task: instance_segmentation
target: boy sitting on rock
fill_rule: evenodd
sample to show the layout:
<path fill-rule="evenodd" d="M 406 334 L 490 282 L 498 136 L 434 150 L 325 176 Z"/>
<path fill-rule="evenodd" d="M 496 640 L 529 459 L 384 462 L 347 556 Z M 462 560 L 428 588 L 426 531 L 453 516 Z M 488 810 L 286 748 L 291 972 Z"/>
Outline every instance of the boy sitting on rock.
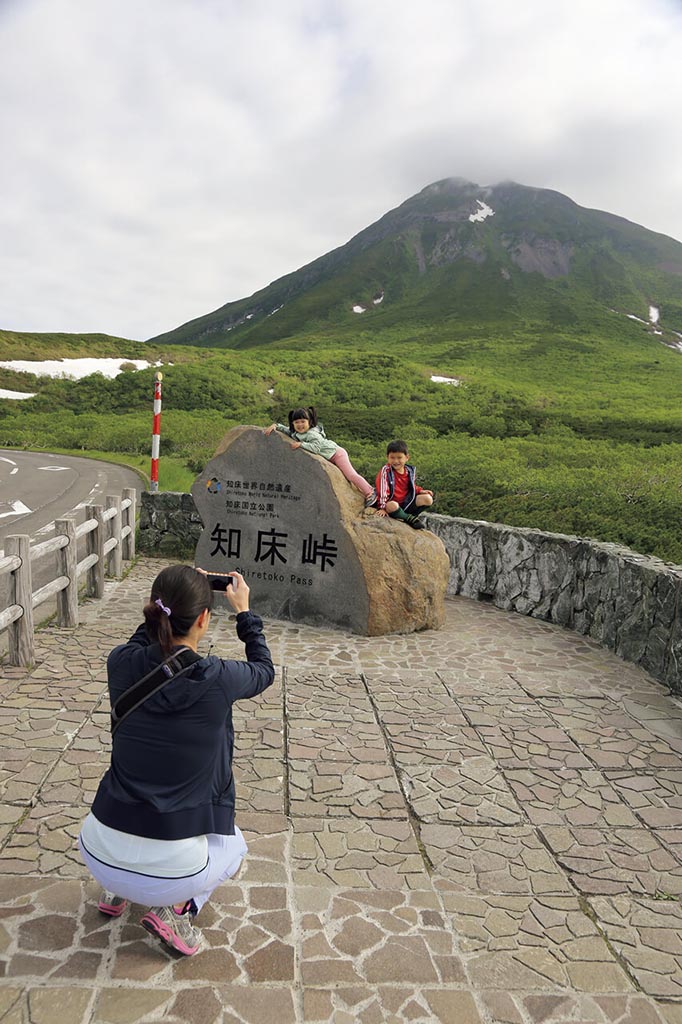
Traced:
<path fill-rule="evenodd" d="M 433 504 L 433 492 L 422 488 L 415 484 L 415 467 L 408 464 L 409 456 L 407 445 L 403 440 L 394 440 L 387 445 L 387 461 L 376 477 L 376 496 L 370 507 L 376 508 L 378 515 L 403 521 L 415 529 L 424 529 L 425 525 L 419 518 L 420 514 Z"/>

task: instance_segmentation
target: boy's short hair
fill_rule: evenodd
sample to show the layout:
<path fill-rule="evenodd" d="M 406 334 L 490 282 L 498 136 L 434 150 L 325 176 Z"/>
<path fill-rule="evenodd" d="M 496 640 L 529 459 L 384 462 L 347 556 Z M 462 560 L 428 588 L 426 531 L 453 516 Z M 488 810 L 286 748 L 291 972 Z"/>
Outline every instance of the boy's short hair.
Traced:
<path fill-rule="evenodd" d="M 402 440 L 394 440 L 387 444 L 386 454 L 395 453 L 401 453 L 407 455 L 409 454 L 406 442 Z"/>

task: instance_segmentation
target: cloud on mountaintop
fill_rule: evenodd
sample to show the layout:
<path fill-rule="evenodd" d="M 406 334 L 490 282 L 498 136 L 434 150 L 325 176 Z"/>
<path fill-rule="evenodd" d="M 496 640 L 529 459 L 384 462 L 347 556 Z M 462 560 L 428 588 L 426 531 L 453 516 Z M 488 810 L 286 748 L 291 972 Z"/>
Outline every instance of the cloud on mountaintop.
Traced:
<path fill-rule="evenodd" d="M 682 239 L 679 198 L 682 173 L 682 139 L 677 131 L 682 95 L 678 56 L 682 48 L 682 8 L 670 0 L 518 0 L 424 0 L 418 5 L 402 0 L 287 0 L 231 0 L 121 0 L 116 4 L 90 4 L 83 0 L 24 0 L 0 6 L 0 134 L 11 157 L 0 164 L 2 247 L 0 254 L 0 326 L 18 330 L 99 330 L 136 337 L 150 336 L 251 292 L 336 246 L 425 185 L 452 174 L 484 183 L 505 179 L 559 189 L 584 205 L 601 207 Z"/>

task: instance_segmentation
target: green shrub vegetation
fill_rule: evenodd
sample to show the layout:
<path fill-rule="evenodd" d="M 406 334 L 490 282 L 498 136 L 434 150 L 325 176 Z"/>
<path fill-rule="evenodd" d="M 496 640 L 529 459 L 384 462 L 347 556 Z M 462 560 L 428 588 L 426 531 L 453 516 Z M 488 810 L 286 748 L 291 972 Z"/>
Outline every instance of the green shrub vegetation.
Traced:
<path fill-rule="evenodd" d="M 463 179 L 448 179 L 427 187 L 335 250 L 256 292 L 144 343 L 105 336 L 34 335 L 0 332 L 0 359 L 90 355 L 159 360 L 164 364 L 161 464 L 161 486 L 188 486 L 163 482 L 164 466 L 180 466 L 180 481 L 199 472 L 231 425 L 282 420 L 293 405 L 316 404 L 330 436 L 346 446 L 359 470 L 371 478 L 384 461 L 386 441 L 400 436 L 407 440 L 422 483 L 437 491 L 439 512 L 600 538 L 682 564 L 682 532 L 679 527 L 682 484 L 682 353 L 674 349 L 682 336 L 682 244 L 610 214 L 581 208 L 560 193 L 505 182 L 484 191 Z M 0 369 L 0 387 L 36 393 L 21 402 L 0 401 L 0 445 L 111 452 L 122 458 L 146 460 L 150 447 L 153 369 L 123 372 L 112 382 L 96 374 L 78 382 L 47 379 Z M 483 195 L 496 213 L 481 223 L 468 220 Z M 631 319 L 648 320 L 650 304 L 661 311 L 657 327 Z M 458 378 L 460 387 L 431 382 L 431 374 Z"/>
<path fill-rule="evenodd" d="M 596 325 L 537 331 L 530 324 L 469 326 L 446 320 L 439 325 L 388 324 L 380 330 L 322 328 L 249 350 L 223 350 L 151 345 L 100 337 L 97 354 L 164 360 L 161 466 L 161 489 L 187 489 L 228 428 L 241 423 L 267 424 L 298 403 L 315 403 L 330 436 L 347 447 L 357 468 L 371 478 L 383 462 L 386 440 L 405 437 L 422 484 L 436 490 L 441 513 L 503 522 L 619 542 L 682 564 L 682 535 L 679 527 L 682 492 L 682 355 L 666 347 L 638 323 L 606 312 Z M 0 447 L 107 453 L 148 472 L 154 369 L 123 373 L 111 381 L 97 374 L 77 382 L 34 377 L 7 370 L 0 375 L 0 387 L 37 392 L 34 398 L 18 402 L 0 399 Z M 0 354 L 9 359 L 9 347 L 39 358 L 93 354 L 92 341 L 74 336 L 18 336 L 0 332 Z M 431 374 L 458 378 L 461 387 L 430 382 Z"/>

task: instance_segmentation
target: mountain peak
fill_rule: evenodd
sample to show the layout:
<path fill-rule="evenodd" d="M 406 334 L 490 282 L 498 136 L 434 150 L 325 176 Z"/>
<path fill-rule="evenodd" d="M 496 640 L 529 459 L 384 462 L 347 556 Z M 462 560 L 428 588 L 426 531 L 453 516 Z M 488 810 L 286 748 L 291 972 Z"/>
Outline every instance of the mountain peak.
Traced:
<path fill-rule="evenodd" d="M 682 244 L 608 213 L 582 208 L 562 193 L 508 181 L 482 186 L 461 177 L 448 177 L 427 186 L 336 249 L 242 300 L 232 302 L 153 341 L 236 347 L 264 344 L 309 332 L 320 327 L 355 330 L 361 315 L 363 330 L 450 318 L 480 326 L 486 322 L 535 318 L 538 327 L 575 326 L 612 308 L 641 317 L 652 304 L 661 310 L 661 323 L 682 334 Z"/>
<path fill-rule="evenodd" d="M 482 187 L 478 184 L 462 177 L 453 176 L 438 181 L 426 186 L 418 195 L 429 195 L 440 194 L 445 195 L 452 194 L 456 194 L 463 191 L 478 190 Z"/>

